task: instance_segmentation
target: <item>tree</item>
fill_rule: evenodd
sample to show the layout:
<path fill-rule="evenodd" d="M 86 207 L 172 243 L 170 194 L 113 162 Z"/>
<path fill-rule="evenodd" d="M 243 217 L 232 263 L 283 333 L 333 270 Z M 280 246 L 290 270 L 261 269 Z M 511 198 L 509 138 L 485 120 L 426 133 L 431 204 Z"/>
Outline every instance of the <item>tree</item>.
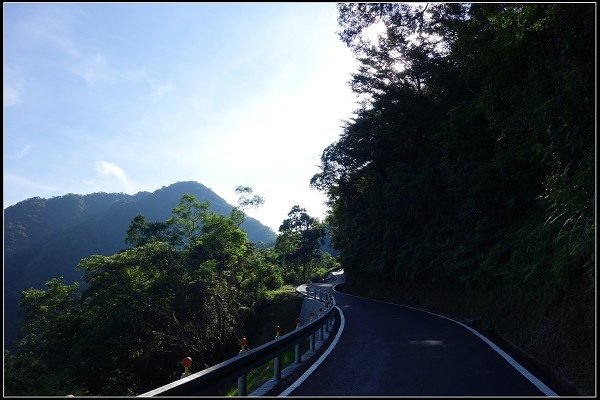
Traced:
<path fill-rule="evenodd" d="M 341 251 L 341 261 L 348 271 L 375 273 L 397 279 L 446 279 L 466 285 L 487 285 L 537 281 L 548 287 L 563 284 L 584 272 L 593 283 L 594 181 L 593 157 L 594 135 L 593 89 L 594 9 L 589 5 L 529 4 L 432 4 L 422 6 L 394 3 L 339 4 L 340 38 L 353 50 L 361 65 L 351 81 L 352 89 L 366 100 L 346 124 L 340 139 L 323 150 L 320 172 L 311 179 L 311 185 L 326 192 L 331 211 L 333 241 Z M 378 42 L 368 41 L 363 32 L 378 21 L 386 27 Z"/>
<path fill-rule="evenodd" d="M 163 241 L 168 240 L 168 232 L 169 224 L 162 222 L 155 222 L 149 223 L 143 214 L 138 214 L 132 221 L 127 231 L 126 243 L 128 243 L 135 247 L 142 246 L 153 241 Z"/>
<path fill-rule="evenodd" d="M 192 195 L 184 195 L 167 222 L 149 224 L 142 215 L 135 216 L 128 230 L 128 241 L 134 246 L 111 256 L 94 255 L 80 261 L 79 267 L 84 273 L 83 291 L 77 284 L 65 285 L 59 278 L 48 281 L 47 290 L 31 289 L 24 292 L 22 303 L 26 320 L 24 339 L 18 345 L 18 356 L 7 355 L 7 393 L 30 395 L 134 395 L 178 378 L 177 367 L 182 354 L 191 355 L 200 368 L 215 364 L 230 354 L 225 347 L 241 330 L 240 307 L 254 305 L 267 288 L 272 288 L 281 282 L 279 271 L 266 254 L 252 248 L 244 231 L 239 228 L 235 219 L 210 212 L 207 203 L 201 203 Z M 32 366 L 47 370 L 42 380 L 30 371 Z M 21 361 L 25 356 L 31 364 Z"/>
<path fill-rule="evenodd" d="M 279 228 L 280 235 L 277 240 L 276 247 L 282 256 L 284 260 L 293 263 L 296 267 L 301 266 L 302 270 L 302 278 L 305 283 L 309 272 L 310 264 L 319 259 L 321 239 L 325 236 L 325 231 L 322 225 L 317 219 L 312 217 L 307 214 L 305 209 L 295 204 L 288 214 L 288 218 L 284 220 Z"/>
<path fill-rule="evenodd" d="M 172 242 L 180 244 L 184 244 L 192 242 L 201 234 L 202 227 L 201 222 L 208 211 L 209 207 L 209 202 L 200 202 L 194 195 L 187 194 L 182 196 L 178 205 L 172 211 L 173 216 L 166 223 L 174 228 L 172 236 Z"/>
<path fill-rule="evenodd" d="M 244 186 L 239 186 L 234 190 L 238 195 L 238 206 L 233 208 L 231 214 L 232 219 L 236 220 L 238 228 L 244 221 L 246 216 L 245 210 L 249 208 L 256 208 L 265 203 L 264 198 L 258 195 L 252 196 L 253 191 L 250 187 Z"/>
<path fill-rule="evenodd" d="M 75 391 L 85 396 L 86 392 L 76 380 L 74 374 L 74 367 L 80 364 L 78 354 L 72 351 L 73 334 L 80 331 L 82 325 L 79 284 L 75 283 L 69 285 L 64 283 L 63 278 L 54 278 L 46 283 L 46 290 L 32 288 L 23 292 L 20 304 L 24 311 L 23 339 L 17 344 L 18 351 L 16 355 L 5 353 L 5 394 L 25 396 L 30 396 L 34 393 L 40 395 L 66 395 Z"/>
<path fill-rule="evenodd" d="M 298 232 L 286 231 L 288 232 L 282 232 L 277 236 L 274 248 L 278 255 L 278 261 L 283 265 L 288 267 L 285 271 L 286 281 L 296 282 L 300 280 L 300 260 L 298 255 L 302 240 L 302 235 Z M 291 274 L 287 272 L 291 270 Z M 291 279 L 287 278 L 291 275 Z"/>

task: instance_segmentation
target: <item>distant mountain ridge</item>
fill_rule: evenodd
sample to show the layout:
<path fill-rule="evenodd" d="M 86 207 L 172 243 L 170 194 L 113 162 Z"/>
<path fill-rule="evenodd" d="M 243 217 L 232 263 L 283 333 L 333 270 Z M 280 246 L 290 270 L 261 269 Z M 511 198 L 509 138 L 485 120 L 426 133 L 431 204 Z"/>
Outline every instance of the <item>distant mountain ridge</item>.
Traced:
<path fill-rule="evenodd" d="M 22 291 L 30 287 L 42 288 L 45 282 L 54 277 L 61 276 L 68 282 L 81 280 L 81 273 L 75 269 L 81 259 L 94 254 L 111 255 L 129 246 L 125 243 L 126 232 L 132 219 L 138 214 L 143 214 L 148 221 L 154 222 L 167 220 L 183 194 L 192 194 L 202 201 L 209 201 L 211 210 L 219 214 L 228 215 L 233 207 L 207 187 L 197 182 L 177 182 L 152 192 L 142 192 L 132 195 L 120 193 L 96 193 L 85 195 L 69 194 L 48 199 L 33 197 L 4 209 L 4 282 L 5 348 L 10 347 L 18 332 L 19 316 L 18 302 Z M 253 218 L 247 217 L 241 226 L 247 233 L 250 241 L 256 243 L 271 244 L 275 241 L 276 233 Z"/>

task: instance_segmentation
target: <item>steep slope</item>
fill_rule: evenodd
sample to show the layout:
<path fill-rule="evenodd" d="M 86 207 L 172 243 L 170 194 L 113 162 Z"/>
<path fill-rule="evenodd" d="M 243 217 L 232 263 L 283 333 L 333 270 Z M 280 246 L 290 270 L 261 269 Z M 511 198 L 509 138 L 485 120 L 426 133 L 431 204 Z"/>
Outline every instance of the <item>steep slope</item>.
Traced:
<path fill-rule="evenodd" d="M 66 282 L 80 281 L 81 273 L 75 269 L 80 260 L 93 254 L 110 255 L 128 246 L 125 242 L 127 228 L 135 215 L 141 213 L 150 221 L 163 221 L 167 219 L 183 194 L 192 194 L 202 201 L 208 201 L 215 213 L 228 215 L 233 207 L 207 187 L 197 182 L 179 182 L 152 192 L 141 192 L 134 195 L 119 193 L 97 193 L 86 195 L 70 194 L 49 199 L 34 198 L 26 200 L 4 210 L 5 237 L 4 248 L 4 309 L 5 347 L 10 347 L 17 336 L 19 321 L 19 300 L 21 292 L 30 287 L 41 287 L 52 277 L 63 276 Z M 275 241 L 275 233 L 255 219 L 247 218 L 242 227 L 252 242 L 269 244 Z"/>

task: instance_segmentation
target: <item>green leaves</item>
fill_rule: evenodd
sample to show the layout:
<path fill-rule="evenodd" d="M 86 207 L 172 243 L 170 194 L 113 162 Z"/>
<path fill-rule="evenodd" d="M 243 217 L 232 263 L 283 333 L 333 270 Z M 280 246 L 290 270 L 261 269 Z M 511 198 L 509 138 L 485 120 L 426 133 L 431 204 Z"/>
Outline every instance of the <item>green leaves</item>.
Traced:
<path fill-rule="evenodd" d="M 355 92 L 370 97 L 345 126 L 340 139 L 323 150 L 320 172 L 311 179 L 312 186 L 327 193 L 334 241 L 341 251 L 341 262 L 346 267 L 397 278 L 438 280 L 443 279 L 477 285 L 503 284 L 544 285 L 548 288 L 567 284 L 579 274 L 586 274 L 593 284 L 594 180 L 593 154 L 594 138 L 592 97 L 593 79 L 593 7 L 589 5 L 535 4 L 475 4 L 429 4 L 426 8 L 395 4 L 342 4 L 338 6 L 342 40 L 354 51 L 361 64 L 351 83 Z M 367 41 L 366 33 L 376 23 L 384 23 L 386 30 L 378 42 Z M 280 239 L 281 246 L 291 238 Z"/>
<path fill-rule="evenodd" d="M 181 241 L 184 243 L 188 243 L 192 241 L 200 235 L 202 227 L 201 222 L 206 217 L 209 207 L 209 202 L 201 202 L 194 196 L 190 194 L 187 194 L 182 196 L 178 205 L 173 210 L 173 217 L 167 221 L 168 224 L 173 225 L 181 231 Z"/>
<path fill-rule="evenodd" d="M 226 345 L 242 329 L 238 309 L 254 306 L 264 296 L 267 289 L 275 289 L 283 283 L 279 267 L 274 264 L 275 255 L 253 247 L 236 219 L 210 212 L 207 203 L 201 203 L 193 195 L 184 195 L 173 211 L 173 216 L 165 222 L 148 222 L 143 215 L 136 216 L 128 227 L 127 240 L 133 247 L 110 256 L 93 255 L 80 261 L 78 268 L 84 272 L 83 290 L 77 284 L 67 285 L 60 279 L 49 280 L 46 290 L 31 289 L 24 292 L 22 302 L 26 321 L 23 341 L 19 345 L 19 353 L 46 371 L 35 386 L 28 366 L 11 357 L 7 393 L 33 395 L 65 395 L 69 393 L 83 395 L 135 395 L 179 378 L 178 368 L 182 355 L 191 356 L 199 369 L 220 362 L 228 352 Z"/>
<path fill-rule="evenodd" d="M 280 233 L 276 241 L 275 248 L 279 254 L 282 262 L 298 270 L 301 268 L 301 274 L 297 274 L 297 280 L 305 283 L 311 274 L 309 270 L 312 264 L 320 259 L 320 250 L 321 242 L 325 235 L 325 231 L 322 223 L 307 214 L 305 209 L 295 204 L 288 214 L 288 218 L 283 221 L 279 229 Z"/>
<path fill-rule="evenodd" d="M 256 208 L 262 205 L 265 201 L 263 197 L 256 195 L 252 196 L 253 191 L 250 187 L 244 186 L 239 186 L 234 190 L 238 195 L 238 207 L 232 209 L 231 218 L 236 221 L 238 227 L 242 224 L 245 218 L 245 210 L 249 208 Z"/>

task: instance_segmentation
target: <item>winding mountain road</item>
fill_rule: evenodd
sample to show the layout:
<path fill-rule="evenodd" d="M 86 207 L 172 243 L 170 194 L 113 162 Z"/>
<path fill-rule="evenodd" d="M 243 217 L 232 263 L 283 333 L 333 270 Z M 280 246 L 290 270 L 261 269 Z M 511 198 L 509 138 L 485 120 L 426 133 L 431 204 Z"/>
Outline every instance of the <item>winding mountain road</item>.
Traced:
<path fill-rule="evenodd" d="M 556 396 L 556 394 L 508 356 L 502 357 L 503 352 L 487 339 L 466 326 L 444 317 L 413 308 L 375 301 L 334 291 L 336 303 L 343 313 L 344 329 L 335 346 L 314 372 L 294 385 L 285 394 L 291 396 L 522 396 Z"/>

